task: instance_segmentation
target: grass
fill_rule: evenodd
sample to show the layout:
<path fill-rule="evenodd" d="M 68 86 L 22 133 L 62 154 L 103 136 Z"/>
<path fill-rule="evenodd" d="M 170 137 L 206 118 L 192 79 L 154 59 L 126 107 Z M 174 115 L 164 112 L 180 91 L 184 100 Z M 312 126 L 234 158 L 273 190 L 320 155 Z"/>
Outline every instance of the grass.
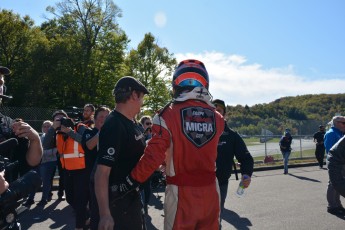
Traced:
<path fill-rule="evenodd" d="M 296 151 L 291 153 L 289 160 L 289 165 L 297 164 L 310 163 L 316 163 L 317 161 L 314 154 L 315 150 L 311 149 L 310 150 L 306 150 L 302 151 L 302 158 L 300 151 Z M 272 156 L 274 160 L 273 162 L 265 163 L 264 162 L 265 156 L 261 156 L 253 157 L 255 164 L 254 163 L 254 168 L 270 166 L 278 166 L 283 165 L 283 163 L 282 154 L 273 154 Z"/>
<path fill-rule="evenodd" d="M 295 152 L 292 152 L 289 159 L 289 165 L 297 164 L 310 163 L 316 163 L 317 161 L 315 157 L 315 150 L 311 149 L 307 150 L 302 151 L 302 156 L 301 158 L 301 153 L 299 151 Z M 283 165 L 283 155 L 281 154 L 274 154 L 270 156 L 272 156 L 274 160 L 273 162 L 265 163 L 264 162 L 265 156 L 262 156 L 254 157 L 254 168 L 258 167 L 269 166 L 276 166 Z"/>
<path fill-rule="evenodd" d="M 247 146 L 257 145 L 259 144 L 263 144 L 261 143 L 260 142 L 260 138 L 258 137 L 250 137 L 248 138 L 243 138 L 244 141 Z M 267 142 L 274 143 L 279 143 L 280 138 L 274 138 L 266 142 L 269 143 Z"/>
<path fill-rule="evenodd" d="M 315 157 L 315 151 L 314 149 L 310 149 L 308 150 L 303 150 L 301 153 L 298 149 L 298 151 L 293 151 L 290 156 L 289 165 L 295 164 L 308 163 L 316 163 L 317 161 Z M 265 156 L 260 156 L 254 157 L 254 161 L 255 163 L 254 167 L 271 166 L 276 166 L 283 165 L 282 156 L 281 152 L 277 154 L 275 154 L 269 155 L 273 157 L 274 161 L 268 163 L 264 163 Z M 249 146 L 261 144 L 260 141 L 259 137 L 251 137 L 247 138 L 243 138 L 243 139 L 247 146 Z M 276 143 L 279 143 L 280 138 L 274 138 L 266 142 Z"/>

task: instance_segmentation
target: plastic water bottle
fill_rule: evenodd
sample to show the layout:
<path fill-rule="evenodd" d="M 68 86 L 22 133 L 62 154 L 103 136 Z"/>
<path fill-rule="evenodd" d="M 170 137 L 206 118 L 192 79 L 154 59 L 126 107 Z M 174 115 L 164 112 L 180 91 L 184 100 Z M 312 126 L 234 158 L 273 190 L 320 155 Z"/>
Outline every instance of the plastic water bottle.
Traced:
<path fill-rule="evenodd" d="M 248 176 L 246 175 L 244 175 L 241 180 L 235 194 L 236 194 L 236 196 L 240 198 L 241 197 L 245 196 L 245 189 L 243 184 L 243 180 L 248 178 Z"/>

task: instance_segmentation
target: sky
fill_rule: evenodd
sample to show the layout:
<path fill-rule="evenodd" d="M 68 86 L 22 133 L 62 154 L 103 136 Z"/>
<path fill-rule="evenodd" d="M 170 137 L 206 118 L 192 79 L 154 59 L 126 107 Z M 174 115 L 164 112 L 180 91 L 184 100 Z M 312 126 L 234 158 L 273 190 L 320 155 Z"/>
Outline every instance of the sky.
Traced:
<path fill-rule="evenodd" d="M 210 77 L 210 91 L 214 99 L 223 99 L 227 105 L 251 105 L 269 103 L 282 97 L 310 94 L 332 94 L 345 93 L 345 1 L 341 0 L 230 0 L 187 0 L 119 0 L 114 2 L 122 11 L 122 16 L 117 22 L 126 33 L 131 41 L 129 48 L 136 48 L 139 42 L 143 40 L 145 34 L 151 32 L 157 40 L 159 46 L 167 48 L 176 58 L 178 62 L 188 58 L 197 59 L 204 62 Z M 46 20 L 43 16 L 53 17 L 44 10 L 49 5 L 54 6 L 58 0 L 0 0 L 0 8 L 10 10 L 23 16 L 28 15 L 39 25 Z"/>

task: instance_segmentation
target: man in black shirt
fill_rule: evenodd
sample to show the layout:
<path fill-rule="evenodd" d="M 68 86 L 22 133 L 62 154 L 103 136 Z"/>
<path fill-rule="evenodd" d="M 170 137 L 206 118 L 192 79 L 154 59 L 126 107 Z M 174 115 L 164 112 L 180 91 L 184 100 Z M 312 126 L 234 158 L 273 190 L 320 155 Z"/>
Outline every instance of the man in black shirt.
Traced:
<path fill-rule="evenodd" d="M 83 134 L 82 141 L 82 145 L 85 152 L 85 159 L 87 174 L 88 178 L 90 178 L 90 193 L 89 197 L 90 217 L 90 228 L 93 230 L 97 230 L 98 228 L 99 217 L 97 201 L 95 196 L 94 183 L 95 164 L 98 154 L 97 146 L 99 139 L 99 133 L 106 119 L 110 112 L 109 108 L 102 106 L 97 108 L 95 112 L 94 123 L 95 127 L 91 129 L 91 128 L 86 129 Z"/>
<path fill-rule="evenodd" d="M 134 190 L 124 196 L 119 198 L 112 194 L 112 186 L 118 184 L 125 179 L 137 163 L 144 152 L 145 145 L 145 137 L 135 120 L 135 116 L 139 113 L 142 105 L 144 95 L 149 93 L 142 83 L 132 77 L 122 77 L 116 84 L 113 93 L 116 104 L 115 110 L 111 112 L 101 130 L 99 138 L 99 155 L 95 177 L 95 191 L 99 208 L 100 220 L 99 225 L 99 229 L 144 229 L 144 224 L 142 211 L 142 205 L 139 191 Z M 113 226 L 115 221 L 116 227 Z"/>
<path fill-rule="evenodd" d="M 253 172 L 254 162 L 252 157 L 245 144 L 243 140 L 238 133 L 229 128 L 226 124 L 225 129 L 219 140 L 217 149 L 217 153 L 216 168 L 217 166 L 216 174 L 218 181 L 220 189 L 221 201 L 221 215 L 224 210 L 224 204 L 226 199 L 228 188 L 229 179 L 231 175 L 234 155 L 240 164 L 241 164 L 240 171 L 241 169 L 242 179 L 245 187 L 247 188 L 251 181 L 251 177 Z M 212 102 L 216 106 L 216 110 L 224 116 L 226 111 L 225 102 L 219 99 L 217 99 Z M 245 175 L 248 177 L 243 177 Z"/>
<path fill-rule="evenodd" d="M 319 126 L 319 131 L 313 134 L 313 140 L 316 144 L 315 155 L 317 160 L 319 164 L 319 168 L 322 169 L 324 163 L 323 163 L 325 152 L 324 139 L 325 131 L 325 127 L 322 125 Z"/>

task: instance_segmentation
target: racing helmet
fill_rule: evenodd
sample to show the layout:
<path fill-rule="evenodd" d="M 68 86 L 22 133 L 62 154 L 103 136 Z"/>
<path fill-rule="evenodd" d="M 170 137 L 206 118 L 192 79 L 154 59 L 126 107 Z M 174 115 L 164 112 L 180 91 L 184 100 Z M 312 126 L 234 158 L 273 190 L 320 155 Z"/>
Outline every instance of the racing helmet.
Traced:
<path fill-rule="evenodd" d="M 204 64 L 200 61 L 192 59 L 186 59 L 188 60 L 181 61 L 178 65 L 173 75 L 172 86 L 174 88 L 184 88 L 205 87 L 207 90 L 209 87 L 209 76 Z"/>

